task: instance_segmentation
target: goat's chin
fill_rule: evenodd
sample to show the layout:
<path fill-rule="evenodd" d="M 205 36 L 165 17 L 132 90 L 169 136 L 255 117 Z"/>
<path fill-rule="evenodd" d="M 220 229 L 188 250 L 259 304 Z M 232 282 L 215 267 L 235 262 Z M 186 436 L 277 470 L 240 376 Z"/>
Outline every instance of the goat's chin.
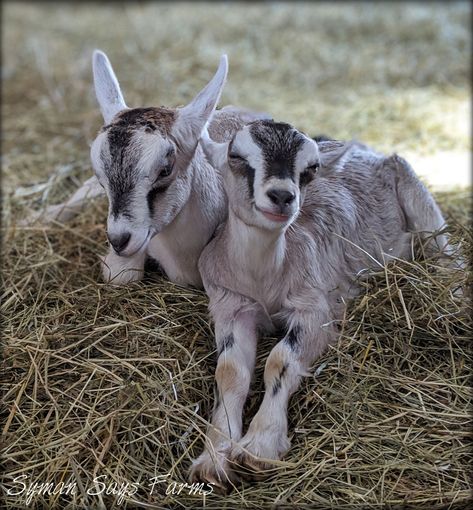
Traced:
<path fill-rule="evenodd" d="M 257 219 L 257 223 L 259 227 L 269 230 L 275 231 L 285 229 L 288 225 L 292 223 L 296 215 L 295 213 L 283 214 L 279 214 L 272 211 L 272 210 L 255 205 L 254 208 L 255 209 L 254 213 Z"/>

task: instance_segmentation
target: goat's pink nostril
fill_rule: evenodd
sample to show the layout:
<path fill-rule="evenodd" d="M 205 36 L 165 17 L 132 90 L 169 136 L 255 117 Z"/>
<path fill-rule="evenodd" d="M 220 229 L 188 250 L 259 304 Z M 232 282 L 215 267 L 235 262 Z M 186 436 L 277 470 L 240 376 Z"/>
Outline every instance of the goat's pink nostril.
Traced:
<path fill-rule="evenodd" d="M 116 235 L 112 235 L 108 234 L 108 239 L 111 245 L 117 254 L 118 254 L 125 249 L 131 237 L 130 233 L 127 232 L 122 234 Z"/>

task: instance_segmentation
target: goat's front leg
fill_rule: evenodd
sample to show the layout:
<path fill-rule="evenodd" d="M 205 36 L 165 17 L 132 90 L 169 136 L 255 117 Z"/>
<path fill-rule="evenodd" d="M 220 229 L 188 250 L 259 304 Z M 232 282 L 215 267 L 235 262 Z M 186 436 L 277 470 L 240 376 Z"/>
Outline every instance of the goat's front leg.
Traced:
<path fill-rule="evenodd" d="M 299 311 L 290 315 L 287 322 L 288 327 L 287 334 L 272 350 L 267 359 L 264 376 L 265 386 L 265 394 L 261 406 L 251 422 L 246 434 L 232 450 L 230 459 L 240 466 L 243 474 L 251 477 L 264 475 L 266 470 L 272 467 L 271 460 L 279 460 L 289 448 L 290 442 L 288 438 L 287 407 L 290 397 L 297 389 L 301 380 L 317 357 L 325 350 L 330 340 L 335 337 L 333 328 L 324 324 L 329 322 L 329 309 L 327 303 L 318 303 L 315 309 L 304 312 Z"/>
<path fill-rule="evenodd" d="M 233 445 L 242 437 L 242 417 L 243 407 L 246 400 L 254 367 L 257 341 L 256 320 L 256 311 L 241 311 L 232 319 L 225 320 L 222 316 L 216 323 L 216 336 L 218 355 L 216 374 L 215 401 L 211 423 L 207 430 L 206 445 L 203 453 L 194 461 L 190 471 L 190 482 L 205 482 L 214 484 L 220 489 L 227 490 L 236 479 L 228 460 L 228 455 Z"/>
<path fill-rule="evenodd" d="M 132 282 L 141 280 L 144 275 L 144 269 L 146 257 L 146 249 L 130 257 L 118 256 L 111 246 L 106 256 L 100 259 L 101 261 L 103 278 L 105 282 L 116 286 L 125 285 Z"/>

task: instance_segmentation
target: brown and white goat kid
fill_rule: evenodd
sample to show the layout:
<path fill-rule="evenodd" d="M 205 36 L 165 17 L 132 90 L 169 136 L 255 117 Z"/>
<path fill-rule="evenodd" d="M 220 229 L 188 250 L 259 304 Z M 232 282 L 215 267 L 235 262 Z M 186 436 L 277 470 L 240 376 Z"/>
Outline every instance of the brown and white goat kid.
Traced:
<path fill-rule="evenodd" d="M 222 171 L 229 204 L 228 220 L 217 230 L 215 238 L 205 247 L 199 261 L 199 268 L 210 300 L 209 307 L 214 322 L 218 357 L 216 372 L 216 401 L 204 451 L 191 468 L 191 480 L 209 482 L 225 487 L 236 478 L 235 466 L 261 474 L 275 459 L 280 459 L 289 447 L 287 416 L 288 401 L 315 360 L 337 336 L 337 321 L 342 319 L 345 300 L 356 294 L 356 276 L 366 268 L 383 265 L 392 258 L 410 258 L 412 231 L 432 233 L 444 226 L 444 220 L 436 203 L 406 161 L 396 155 L 385 157 L 358 143 L 324 142 L 318 144 L 288 124 L 257 120 L 238 131 L 229 143 L 213 142 L 204 130 L 201 142 L 207 156 L 214 166 Z M 271 350 L 264 371 L 265 393 L 264 398 L 246 433 L 242 433 L 242 412 L 254 368 L 258 330 L 271 330 L 275 326 L 285 331 L 284 338 Z M 447 243 L 443 235 L 435 239 L 442 249 Z"/>
<path fill-rule="evenodd" d="M 220 141 L 228 140 L 238 128 L 250 121 L 269 116 L 242 108 L 228 107 L 214 112 L 225 82 L 228 68 L 227 57 L 222 56 L 217 72 L 208 84 L 187 106 L 179 108 L 154 107 L 142 108 L 127 108 L 118 81 L 106 55 L 97 49 L 93 56 L 93 70 L 95 91 L 105 123 L 91 146 L 91 159 L 95 174 L 64 204 L 50 206 L 42 217 L 43 221 L 59 220 L 64 221 L 77 214 L 87 200 L 105 192 L 109 202 L 107 233 L 110 245 L 109 251 L 103 261 L 104 279 L 115 284 L 125 284 L 142 278 L 147 256 L 157 261 L 171 281 L 188 285 L 202 286 L 197 264 L 200 253 L 226 214 L 226 200 L 220 176 L 211 166 L 198 145 L 199 136 L 204 125 L 213 114 L 209 132 Z"/>

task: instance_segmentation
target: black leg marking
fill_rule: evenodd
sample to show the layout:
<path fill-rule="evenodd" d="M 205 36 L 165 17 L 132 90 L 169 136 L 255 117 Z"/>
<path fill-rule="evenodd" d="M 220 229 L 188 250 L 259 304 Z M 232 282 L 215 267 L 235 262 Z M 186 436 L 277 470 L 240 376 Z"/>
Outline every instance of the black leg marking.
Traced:
<path fill-rule="evenodd" d="M 274 382 L 273 385 L 272 391 L 272 395 L 275 396 L 281 388 L 282 384 L 281 380 L 284 376 L 286 372 L 288 367 L 288 363 L 285 363 L 281 369 L 281 370 L 278 377 L 276 377 Z"/>
<path fill-rule="evenodd" d="M 229 334 L 224 338 L 218 352 L 219 357 L 224 351 L 231 349 L 234 344 L 234 338 L 233 334 Z"/>
<path fill-rule="evenodd" d="M 272 396 L 275 396 L 281 388 L 281 380 L 278 376 L 277 378 L 275 378 L 272 389 Z"/>
<path fill-rule="evenodd" d="M 287 370 L 288 366 L 288 363 L 285 363 L 283 366 L 279 375 L 279 378 L 282 378 L 285 374 Z"/>
<path fill-rule="evenodd" d="M 301 332 L 301 328 L 299 326 L 295 326 L 288 332 L 284 340 L 292 350 L 296 350 L 298 346 L 299 342 L 299 337 Z"/>

